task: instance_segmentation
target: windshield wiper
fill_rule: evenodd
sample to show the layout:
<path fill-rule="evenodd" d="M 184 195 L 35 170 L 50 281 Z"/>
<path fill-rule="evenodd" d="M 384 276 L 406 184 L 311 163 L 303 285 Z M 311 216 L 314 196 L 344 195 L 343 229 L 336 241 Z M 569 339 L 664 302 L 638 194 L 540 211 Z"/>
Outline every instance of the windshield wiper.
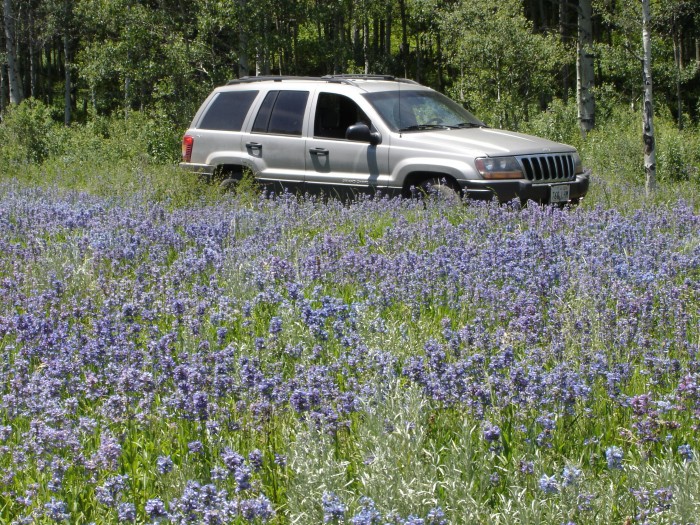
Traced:
<path fill-rule="evenodd" d="M 450 129 L 451 127 L 446 125 L 440 124 L 419 124 L 403 127 L 398 130 L 402 132 L 407 131 L 415 131 L 435 129 Z"/>
<path fill-rule="evenodd" d="M 469 122 L 463 122 L 458 124 L 457 124 L 453 127 L 462 128 L 483 128 L 487 127 L 486 125 L 477 123 Z"/>

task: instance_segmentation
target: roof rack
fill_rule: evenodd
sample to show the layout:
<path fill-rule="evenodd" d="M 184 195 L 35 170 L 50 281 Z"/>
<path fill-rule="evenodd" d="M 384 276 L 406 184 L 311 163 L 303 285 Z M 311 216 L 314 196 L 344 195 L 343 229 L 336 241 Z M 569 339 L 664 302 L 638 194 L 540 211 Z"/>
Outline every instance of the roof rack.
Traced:
<path fill-rule="evenodd" d="M 234 79 L 227 82 L 227 85 L 232 85 L 236 84 L 260 82 L 265 81 L 272 81 L 279 82 L 285 80 L 303 80 L 310 81 L 315 80 L 317 81 L 322 79 L 318 77 L 290 76 L 274 75 L 262 75 L 260 76 L 245 76 L 238 79 Z"/>
<path fill-rule="evenodd" d="M 230 85 L 269 81 L 280 82 L 284 80 L 321 81 L 354 84 L 353 80 L 379 80 L 400 82 L 404 83 L 417 84 L 415 81 L 409 79 L 401 78 L 390 75 L 364 74 L 337 74 L 333 75 L 325 75 L 321 77 L 301 76 L 268 75 L 254 76 L 247 76 L 228 81 L 226 85 Z"/>
<path fill-rule="evenodd" d="M 336 74 L 332 75 L 326 75 L 320 78 L 325 80 L 336 81 L 368 80 L 377 80 L 392 81 L 415 84 L 417 83 L 413 80 L 392 76 L 394 75 L 368 74 Z"/>

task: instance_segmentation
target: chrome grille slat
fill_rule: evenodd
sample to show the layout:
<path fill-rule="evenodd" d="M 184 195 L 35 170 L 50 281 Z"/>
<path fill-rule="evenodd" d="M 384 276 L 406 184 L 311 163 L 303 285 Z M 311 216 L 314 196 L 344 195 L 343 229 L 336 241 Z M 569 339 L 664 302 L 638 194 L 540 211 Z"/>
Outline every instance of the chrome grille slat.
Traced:
<path fill-rule="evenodd" d="M 523 168 L 523 171 L 527 179 L 534 182 L 546 182 L 569 181 L 574 179 L 574 164 L 573 155 L 569 154 L 544 154 L 540 155 L 519 156 L 518 160 Z"/>

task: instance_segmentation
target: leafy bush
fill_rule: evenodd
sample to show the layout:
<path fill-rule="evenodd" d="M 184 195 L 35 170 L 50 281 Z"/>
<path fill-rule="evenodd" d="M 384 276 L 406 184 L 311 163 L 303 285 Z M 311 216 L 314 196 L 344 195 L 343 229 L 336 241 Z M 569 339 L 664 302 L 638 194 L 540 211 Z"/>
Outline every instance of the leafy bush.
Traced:
<path fill-rule="evenodd" d="M 692 130 L 679 130 L 671 123 L 667 123 L 659 134 L 657 141 L 657 154 L 658 174 L 660 179 L 673 182 L 684 181 L 699 181 L 698 174 L 700 167 L 700 138 L 697 133 Z"/>
<path fill-rule="evenodd" d="M 0 159 L 10 164 L 23 164 L 31 162 L 41 162 L 47 158 L 58 153 L 61 147 L 61 133 L 59 127 L 52 118 L 51 109 L 36 99 L 27 99 L 15 107 L 10 107 L 5 114 L 0 129 L 0 139 L 5 147 L 0 150 Z"/>
<path fill-rule="evenodd" d="M 578 125 L 576 100 L 571 98 L 567 105 L 559 99 L 554 99 L 545 112 L 538 113 L 531 118 L 529 122 L 522 124 L 521 129 L 523 132 L 532 134 L 560 142 L 574 145 L 578 147 L 581 140 L 581 134 Z"/>

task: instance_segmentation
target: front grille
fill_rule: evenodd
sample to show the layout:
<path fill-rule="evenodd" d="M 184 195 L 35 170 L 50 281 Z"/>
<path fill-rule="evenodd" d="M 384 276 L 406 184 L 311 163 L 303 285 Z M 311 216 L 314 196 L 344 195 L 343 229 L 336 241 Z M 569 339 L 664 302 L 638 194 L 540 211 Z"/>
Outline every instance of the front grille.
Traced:
<path fill-rule="evenodd" d="M 569 154 L 550 154 L 546 155 L 535 155 L 518 157 L 528 180 L 535 182 L 568 181 L 575 179 L 575 167 L 573 155 Z"/>

